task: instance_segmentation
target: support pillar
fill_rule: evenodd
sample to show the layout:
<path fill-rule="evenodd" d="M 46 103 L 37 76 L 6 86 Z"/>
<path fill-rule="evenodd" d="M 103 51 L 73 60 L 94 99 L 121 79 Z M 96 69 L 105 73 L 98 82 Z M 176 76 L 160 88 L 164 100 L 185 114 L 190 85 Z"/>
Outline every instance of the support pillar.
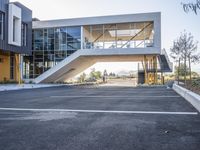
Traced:
<path fill-rule="evenodd" d="M 148 77 L 147 68 L 148 70 L 147 66 L 148 68 L 146 55 L 144 55 L 144 65 L 143 63 L 144 72 L 145 76 L 144 74 L 145 78 L 145 84 L 148 84 Z"/>
<path fill-rule="evenodd" d="M 17 82 L 18 80 L 18 84 L 21 84 L 21 68 L 20 70 L 21 66 L 21 58 L 20 54 L 15 54 L 15 78 Z"/>
<path fill-rule="evenodd" d="M 158 84 L 158 74 L 157 61 L 157 56 L 155 56 L 155 71 L 156 69 L 155 74 L 156 74 L 155 77 L 155 84 Z"/>
<path fill-rule="evenodd" d="M 153 56 L 153 70 L 152 68 L 153 72 L 154 79 L 153 83 L 155 84 L 158 84 L 158 74 L 157 61 L 157 56 Z"/>
<path fill-rule="evenodd" d="M 163 72 L 161 72 L 161 84 L 165 85 L 164 84 L 165 81 L 164 80 Z"/>

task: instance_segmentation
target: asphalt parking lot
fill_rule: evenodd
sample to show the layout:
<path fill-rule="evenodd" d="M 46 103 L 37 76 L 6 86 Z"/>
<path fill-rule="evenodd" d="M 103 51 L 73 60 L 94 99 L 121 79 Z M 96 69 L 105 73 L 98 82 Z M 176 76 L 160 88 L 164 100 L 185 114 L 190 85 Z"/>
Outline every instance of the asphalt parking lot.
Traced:
<path fill-rule="evenodd" d="M 200 116 L 196 109 L 183 98 L 170 89 L 163 87 L 73 87 L 62 86 L 64 87 L 57 87 L 28 90 L 10 91 L 0 92 L 0 150 L 198 150 L 200 147 Z"/>

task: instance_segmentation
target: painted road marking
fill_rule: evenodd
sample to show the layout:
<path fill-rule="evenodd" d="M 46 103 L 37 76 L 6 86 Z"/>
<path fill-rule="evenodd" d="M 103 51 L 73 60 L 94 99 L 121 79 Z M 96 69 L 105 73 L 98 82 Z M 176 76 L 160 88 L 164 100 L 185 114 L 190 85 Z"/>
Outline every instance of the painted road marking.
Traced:
<path fill-rule="evenodd" d="M 157 114 L 174 115 L 198 115 L 198 112 L 165 112 L 159 111 L 161 112 L 157 111 L 125 111 L 109 110 L 86 110 L 70 109 L 40 109 L 18 108 L 0 108 L 1 111 L 25 111 L 42 112 L 72 112 L 89 113 L 110 113 L 127 114 Z"/>
<path fill-rule="evenodd" d="M 49 96 L 52 98 L 66 98 L 64 97 L 69 98 L 139 98 L 148 97 L 146 98 L 150 97 L 155 98 L 153 97 L 164 98 L 171 98 L 176 97 L 174 98 L 180 97 L 182 97 L 178 95 L 174 96 L 95 96 L 87 95 L 89 96 L 83 95 L 77 96 L 71 95 L 73 96 L 68 95 L 64 96 L 66 95 L 62 96 L 60 95 L 58 96 Z"/>

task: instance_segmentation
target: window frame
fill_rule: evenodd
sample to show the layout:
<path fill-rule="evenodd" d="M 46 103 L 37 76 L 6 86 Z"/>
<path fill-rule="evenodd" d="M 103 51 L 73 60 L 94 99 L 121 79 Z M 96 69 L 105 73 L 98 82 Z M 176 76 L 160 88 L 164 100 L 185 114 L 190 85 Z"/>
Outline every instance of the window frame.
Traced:
<path fill-rule="evenodd" d="M 22 22 L 22 23 L 21 27 L 22 25 L 21 30 L 22 30 L 21 33 L 21 37 L 22 41 L 20 42 L 22 42 L 22 46 L 27 46 L 27 33 L 28 25 L 26 23 Z"/>
<path fill-rule="evenodd" d="M 4 36 L 5 32 L 4 34 L 5 28 L 5 13 L 1 11 L 0 12 L 0 18 L 1 18 L 0 22 L 1 26 L 0 31 L 0 39 L 3 40 L 4 40 Z"/>

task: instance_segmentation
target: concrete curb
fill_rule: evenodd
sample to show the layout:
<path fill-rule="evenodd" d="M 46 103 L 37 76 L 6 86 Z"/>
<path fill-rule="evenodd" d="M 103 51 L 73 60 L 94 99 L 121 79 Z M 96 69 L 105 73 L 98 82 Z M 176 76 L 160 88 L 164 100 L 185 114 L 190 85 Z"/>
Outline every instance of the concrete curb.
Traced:
<path fill-rule="evenodd" d="M 173 90 L 177 92 L 177 93 L 183 97 L 189 102 L 200 112 L 200 95 L 197 94 L 178 85 L 177 84 L 173 84 Z"/>
<path fill-rule="evenodd" d="M 60 84 L 41 84 L 43 85 L 37 84 L 24 84 L 20 85 L 16 84 L 11 85 L 7 84 L 8 85 L 0 85 L 0 92 L 9 91 L 21 90 L 30 89 L 36 89 L 40 88 L 55 87 L 64 86 L 66 85 Z"/>

